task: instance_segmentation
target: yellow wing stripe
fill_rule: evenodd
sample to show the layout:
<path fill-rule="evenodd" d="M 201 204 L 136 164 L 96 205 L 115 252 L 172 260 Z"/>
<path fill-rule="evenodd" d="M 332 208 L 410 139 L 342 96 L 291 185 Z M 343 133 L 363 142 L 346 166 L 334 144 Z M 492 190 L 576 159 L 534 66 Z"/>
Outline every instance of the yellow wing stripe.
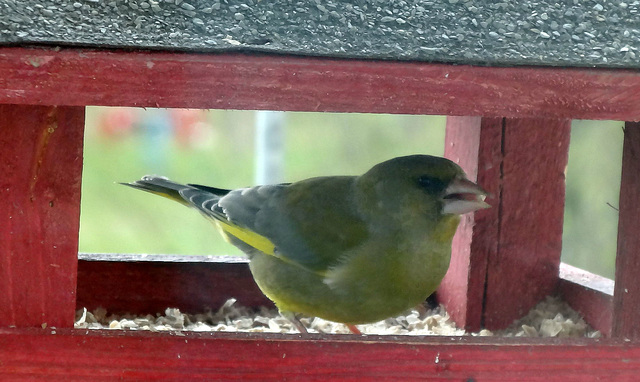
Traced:
<path fill-rule="evenodd" d="M 223 231 L 235 237 L 245 243 L 265 254 L 275 256 L 275 245 L 268 239 L 248 229 L 237 226 L 227 221 L 215 219 L 215 221 Z"/>
<path fill-rule="evenodd" d="M 250 230 L 236 225 L 226 220 L 215 219 L 214 221 L 221 230 L 225 233 L 233 236 L 239 240 L 264 253 L 275 257 L 288 264 L 296 266 L 306 271 L 310 271 L 323 277 L 325 277 L 326 273 L 325 271 L 313 271 L 290 259 L 289 258 L 278 255 L 275 250 L 275 246 L 269 239 Z"/>

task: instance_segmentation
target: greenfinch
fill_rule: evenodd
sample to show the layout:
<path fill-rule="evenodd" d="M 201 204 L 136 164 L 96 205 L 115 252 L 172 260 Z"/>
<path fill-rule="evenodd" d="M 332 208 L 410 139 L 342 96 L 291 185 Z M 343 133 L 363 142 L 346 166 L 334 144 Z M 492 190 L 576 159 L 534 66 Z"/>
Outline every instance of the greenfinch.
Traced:
<path fill-rule="evenodd" d="M 354 325 L 384 320 L 420 304 L 438 287 L 449 266 L 452 240 L 462 214 L 489 207 L 484 200 L 487 194 L 483 189 L 468 179 L 460 167 L 448 159 L 425 155 L 413 155 L 393 159 L 377 164 L 361 176 L 335 176 L 317 177 L 286 184 L 263 185 L 231 190 L 192 184 L 178 184 L 163 177 L 147 176 L 136 182 L 123 184 L 172 199 L 197 210 L 216 224 L 225 238 L 248 255 L 250 269 L 259 288 L 300 331 L 306 331 L 295 315 L 304 314 L 346 324 L 353 333 L 360 333 Z"/>

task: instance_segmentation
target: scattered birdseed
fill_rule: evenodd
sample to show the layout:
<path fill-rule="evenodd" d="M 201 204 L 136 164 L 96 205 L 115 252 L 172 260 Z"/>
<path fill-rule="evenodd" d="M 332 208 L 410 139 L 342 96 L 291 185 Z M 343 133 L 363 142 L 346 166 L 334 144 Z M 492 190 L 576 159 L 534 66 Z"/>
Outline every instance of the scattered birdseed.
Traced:
<path fill-rule="evenodd" d="M 363 334 L 392 335 L 492 336 L 521 337 L 577 337 L 598 338 L 602 335 L 588 326 L 579 314 L 558 298 L 549 297 L 535 307 L 525 316 L 503 331 L 492 332 L 484 329 L 476 333 L 468 333 L 464 330 L 457 328 L 442 306 L 420 312 L 416 309 L 411 310 L 402 315 L 375 323 L 357 326 Z M 90 312 L 85 309 L 79 310 L 76 317 L 75 328 L 90 329 L 114 329 L 162 331 L 173 331 L 178 330 L 204 332 L 243 332 L 298 333 L 297 329 L 274 309 L 264 308 L 253 310 L 238 304 L 234 298 L 228 300 L 216 311 L 194 314 L 186 314 L 175 308 L 167 308 L 163 314 L 139 316 L 129 315 L 109 315 L 102 307 Z M 316 318 L 304 317 L 300 319 L 310 333 L 323 333 L 350 334 L 349 330 L 345 325 Z"/>
<path fill-rule="evenodd" d="M 503 336 L 512 337 L 578 337 L 597 338 L 601 337 L 601 333 L 589 327 L 579 314 L 558 298 L 552 297 L 548 297 L 537 305 L 524 317 L 516 321 L 508 328 L 495 334 Z"/>

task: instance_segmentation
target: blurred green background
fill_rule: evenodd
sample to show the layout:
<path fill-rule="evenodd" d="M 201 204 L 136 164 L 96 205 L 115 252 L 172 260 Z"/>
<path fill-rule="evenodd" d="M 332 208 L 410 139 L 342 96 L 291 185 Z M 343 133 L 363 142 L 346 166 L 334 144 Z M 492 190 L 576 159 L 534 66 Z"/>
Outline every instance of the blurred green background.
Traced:
<path fill-rule="evenodd" d="M 225 242 L 208 222 L 197 213 L 171 201 L 116 184 L 135 180 L 146 174 L 164 175 L 176 181 L 205 184 L 223 188 L 237 188 L 254 184 L 255 160 L 255 112 L 214 110 L 172 110 L 88 107 L 85 141 L 80 240 L 80 252 L 117 253 L 203 254 L 240 254 L 239 250 Z M 377 163 L 396 156 L 419 153 L 443 155 L 445 117 L 393 115 L 315 113 L 285 113 L 285 181 L 294 181 L 319 175 L 360 174 Z M 573 121 L 567 181 L 567 196 L 564 228 L 563 261 L 608 277 L 613 278 L 616 247 L 617 217 L 623 123 L 610 121 Z"/>

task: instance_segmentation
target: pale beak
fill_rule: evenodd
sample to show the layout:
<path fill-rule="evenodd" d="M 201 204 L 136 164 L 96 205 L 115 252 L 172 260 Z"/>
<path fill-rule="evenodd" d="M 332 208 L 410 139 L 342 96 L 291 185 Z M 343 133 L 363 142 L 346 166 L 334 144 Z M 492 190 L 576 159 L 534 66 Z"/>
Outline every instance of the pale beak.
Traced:
<path fill-rule="evenodd" d="M 465 178 L 455 178 L 448 186 L 445 190 L 442 200 L 444 204 L 443 211 L 444 214 L 456 214 L 461 215 L 481 209 L 489 208 L 491 206 L 484 201 L 488 193 L 483 189 L 481 187 Z"/>

